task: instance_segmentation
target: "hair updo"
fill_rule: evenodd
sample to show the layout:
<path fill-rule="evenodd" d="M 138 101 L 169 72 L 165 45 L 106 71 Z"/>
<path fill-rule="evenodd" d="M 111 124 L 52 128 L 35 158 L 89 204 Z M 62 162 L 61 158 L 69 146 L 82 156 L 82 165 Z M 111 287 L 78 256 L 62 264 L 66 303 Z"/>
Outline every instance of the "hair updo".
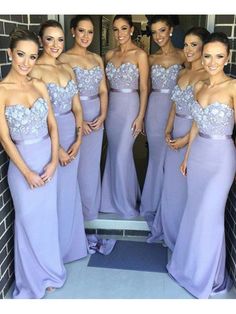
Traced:
<path fill-rule="evenodd" d="M 113 20 L 113 25 L 115 21 L 119 19 L 123 19 L 124 20 L 128 23 L 130 27 L 133 27 L 132 16 L 133 15 L 115 15 L 114 19 Z"/>
<path fill-rule="evenodd" d="M 18 42 L 23 41 L 33 41 L 38 47 L 39 49 L 39 41 L 38 37 L 33 31 L 25 29 L 15 28 L 10 34 L 10 43 L 9 47 L 12 51 L 15 47 L 16 48 Z"/>
<path fill-rule="evenodd" d="M 76 15 L 75 17 L 71 19 L 70 24 L 70 29 L 74 28 L 73 29 L 75 30 L 79 22 L 84 21 L 90 21 L 94 27 L 94 25 L 93 21 L 90 15 Z"/>
<path fill-rule="evenodd" d="M 203 44 L 204 47 L 208 43 L 219 42 L 226 46 L 225 47 L 228 55 L 230 52 L 230 42 L 226 34 L 222 32 L 213 32 L 207 37 Z"/>
<path fill-rule="evenodd" d="M 63 31 L 62 25 L 57 21 L 55 20 L 48 20 L 43 23 L 41 25 L 39 32 L 39 37 L 42 38 L 44 34 L 45 29 L 49 27 L 54 27 L 59 28 Z"/>
<path fill-rule="evenodd" d="M 200 38 L 202 42 L 206 42 L 205 41 L 210 34 L 210 33 L 206 28 L 202 27 L 193 27 L 191 28 L 185 33 L 184 38 L 186 38 L 186 36 L 190 35 L 194 35 Z"/>

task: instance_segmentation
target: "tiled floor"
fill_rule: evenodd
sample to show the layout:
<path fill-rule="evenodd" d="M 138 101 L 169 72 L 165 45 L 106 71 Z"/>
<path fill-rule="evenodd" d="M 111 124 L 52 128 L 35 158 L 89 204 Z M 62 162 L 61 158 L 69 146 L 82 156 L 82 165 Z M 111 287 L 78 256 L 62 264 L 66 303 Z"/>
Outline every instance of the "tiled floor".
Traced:
<path fill-rule="evenodd" d="M 87 267 L 89 256 L 81 260 L 66 265 L 68 278 L 63 288 L 59 289 L 52 293 L 48 293 L 45 295 L 45 299 L 194 299 L 187 291 L 182 288 L 165 273 L 111 269 Z M 229 293 L 220 295 L 213 298 L 230 299 L 236 299 L 236 290 L 234 287 Z M 6 298 L 11 298 L 11 292 L 10 290 Z"/>

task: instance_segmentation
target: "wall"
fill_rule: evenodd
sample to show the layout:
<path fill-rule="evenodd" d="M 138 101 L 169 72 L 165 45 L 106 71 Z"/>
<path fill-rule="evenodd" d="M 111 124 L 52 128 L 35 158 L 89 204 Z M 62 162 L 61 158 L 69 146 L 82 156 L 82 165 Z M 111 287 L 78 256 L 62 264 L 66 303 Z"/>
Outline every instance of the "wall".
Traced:
<path fill-rule="evenodd" d="M 8 186 L 7 180 L 8 158 L 1 145 L 0 146 L 0 298 L 4 298 L 9 288 L 14 280 L 14 276 L 13 269 L 14 271 L 13 236 L 14 209 Z M 41 22 L 47 19 L 47 16 L 37 15 L 0 15 L 0 79 L 4 77 L 8 73 L 10 65 L 6 51 L 9 45 L 9 33 L 16 27 L 29 28 L 36 32 L 38 31 Z"/>

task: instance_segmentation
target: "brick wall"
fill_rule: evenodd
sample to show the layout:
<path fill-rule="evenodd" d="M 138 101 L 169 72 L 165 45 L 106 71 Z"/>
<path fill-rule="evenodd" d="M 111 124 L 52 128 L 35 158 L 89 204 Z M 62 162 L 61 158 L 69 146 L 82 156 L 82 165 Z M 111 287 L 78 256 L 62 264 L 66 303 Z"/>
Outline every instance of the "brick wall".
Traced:
<path fill-rule="evenodd" d="M 226 68 L 226 72 L 236 78 L 236 15 L 216 15 L 215 20 L 215 26 L 214 30 L 217 31 L 223 32 L 230 38 L 231 46 L 231 58 L 230 62 Z"/>
<path fill-rule="evenodd" d="M 4 298 L 14 280 L 14 272 L 13 274 L 14 266 L 13 241 L 13 232 L 14 210 L 13 205 L 8 186 L 7 180 L 8 158 L 1 145 L 0 146 L 0 298 Z M 0 15 L 0 79 L 5 77 L 9 70 L 10 66 L 6 51 L 9 45 L 9 34 L 15 27 L 28 28 L 36 32 L 37 32 L 41 22 L 47 19 L 47 15 Z"/>

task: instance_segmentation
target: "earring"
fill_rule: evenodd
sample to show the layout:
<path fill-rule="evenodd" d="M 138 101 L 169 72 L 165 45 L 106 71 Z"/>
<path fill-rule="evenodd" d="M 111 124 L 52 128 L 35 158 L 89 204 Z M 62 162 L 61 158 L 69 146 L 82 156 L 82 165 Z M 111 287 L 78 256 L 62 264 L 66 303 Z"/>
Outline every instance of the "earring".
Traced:
<path fill-rule="evenodd" d="M 131 31 L 130 35 L 132 36 L 133 34 Z"/>
<path fill-rule="evenodd" d="M 8 57 L 10 62 L 11 60 L 12 62 L 12 57 L 11 56 Z"/>
<path fill-rule="evenodd" d="M 75 38 L 75 34 L 73 34 L 72 37 Z"/>
<path fill-rule="evenodd" d="M 170 37 L 172 37 L 172 33 L 170 33 Z"/>
<path fill-rule="evenodd" d="M 226 66 L 228 63 L 227 62 L 223 65 Z"/>

